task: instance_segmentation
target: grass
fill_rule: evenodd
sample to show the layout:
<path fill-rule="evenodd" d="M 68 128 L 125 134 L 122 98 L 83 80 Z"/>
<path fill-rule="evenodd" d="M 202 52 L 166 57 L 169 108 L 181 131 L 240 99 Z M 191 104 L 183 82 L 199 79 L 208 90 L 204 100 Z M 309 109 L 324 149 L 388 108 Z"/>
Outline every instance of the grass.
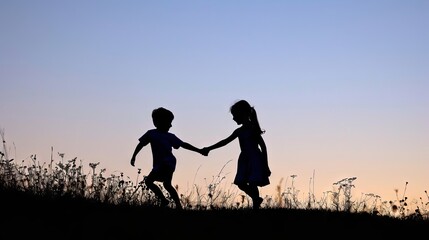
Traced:
<path fill-rule="evenodd" d="M 410 219 L 400 219 L 384 216 L 372 215 L 368 213 L 353 213 L 340 211 L 275 208 L 266 208 L 255 211 L 250 209 L 179 210 L 168 208 L 161 208 L 149 205 L 141 206 L 122 204 L 101 203 L 97 201 L 73 197 L 49 197 L 21 191 L 2 189 L 0 203 L 2 215 L 0 223 L 2 227 L 1 234 L 5 236 L 54 238 L 69 239 L 105 238 L 109 239 L 135 237 L 143 239 L 154 237 L 161 238 L 174 237 L 190 239 L 210 239 L 231 238 L 280 237 L 285 238 L 295 236 L 306 238 L 313 237 L 320 237 L 334 239 L 350 237 L 372 238 L 403 237 L 419 236 L 428 232 L 429 228 L 429 221 Z"/>
<path fill-rule="evenodd" d="M 428 203 L 422 200 L 412 208 L 407 202 L 405 192 L 394 201 L 382 201 L 380 196 L 368 194 L 356 201 L 350 194 L 355 178 L 345 178 L 333 184 L 337 190 L 328 192 L 319 200 L 310 192 L 306 201 L 299 201 L 296 196 L 299 191 L 293 187 L 293 181 L 296 176 L 292 175 L 292 182 L 290 187 L 281 188 L 282 179 L 277 187 L 277 194 L 272 197 L 267 195 L 261 209 L 254 211 L 251 207 L 251 201 L 239 192 L 222 188 L 222 171 L 203 187 L 195 185 L 192 191 L 180 195 L 185 210 L 158 207 L 157 202 L 153 195 L 145 186 L 139 171 L 135 182 L 122 174 L 105 177 L 105 169 L 98 170 L 99 163 L 89 163 L 90 171 L 85 174 L 83 163 L 78 164 L 75 158 L 64 161 L 64 153 L 58 153 L 59 160 L 54 160 L 53 151 L 49 163 L 40 163 L 35 155 L 31 156 L 28 164 L 24 161 L 17 163 L 8 157 L 3 134 L 3 149 L 0 153 L 0 210 L 2 214 L 0 222 L 0 236 L 34 237 L 70 239 L 138 237 L 144 239 L 151 237 L 182 237 L 188 239 L 213 239 L 239 237 L 277 237 L 286 238 L 290 236 L 331 238 L 336 239 L 351 237 L 373 238 L 404 237 L 427 235 L 429 230 Z"/>

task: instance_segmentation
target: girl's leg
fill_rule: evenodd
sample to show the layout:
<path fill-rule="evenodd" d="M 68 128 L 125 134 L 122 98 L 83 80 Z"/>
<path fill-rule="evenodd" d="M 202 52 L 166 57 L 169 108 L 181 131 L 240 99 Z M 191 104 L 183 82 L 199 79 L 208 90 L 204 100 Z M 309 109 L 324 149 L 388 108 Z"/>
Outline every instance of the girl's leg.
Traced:
<path fill-rule="evenodd" d="M 239 188 L 252 198 L 253 206 L 254 209 L 259 209 L 260 206 L 263 200 L 259 195 L 259 190 L 257 186 L 256 185 L 242 184 L 243 185 L 238 185 Z"/>

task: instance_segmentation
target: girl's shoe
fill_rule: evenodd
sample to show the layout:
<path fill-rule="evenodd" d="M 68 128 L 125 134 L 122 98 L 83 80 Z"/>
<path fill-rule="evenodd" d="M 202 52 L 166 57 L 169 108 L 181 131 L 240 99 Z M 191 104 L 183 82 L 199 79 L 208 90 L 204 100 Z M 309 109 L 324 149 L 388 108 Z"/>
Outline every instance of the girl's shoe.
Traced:
<path fill-rule="evenodd" d="M 259 197 L 253 200 L 253 209 L 259 209 L 262 202 L 263 202 L 263 198 Z"/>

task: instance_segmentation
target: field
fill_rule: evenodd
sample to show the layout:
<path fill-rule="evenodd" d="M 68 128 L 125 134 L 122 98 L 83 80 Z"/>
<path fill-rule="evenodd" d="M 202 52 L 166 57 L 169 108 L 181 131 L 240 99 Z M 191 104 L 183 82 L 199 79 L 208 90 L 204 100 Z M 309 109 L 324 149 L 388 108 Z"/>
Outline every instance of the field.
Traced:
<path fill-rule="evenodd" d="M 399 219 L 390 217 L 373 215 L 366 213 L 353 213 L 323 210 L 281 209 L 261 209 L 257 210 L 247 209 L 187 210 L 178 210 L 171 208 L 162 208 L 155 206 L 147 206 L 117 205 L 79 198 L 67 197 L 54 197 L 40 196 L 29 193 L 14 190 L 2 189 L 0 203 L 2 213 L 0 222 L 2 239 L 8 236 L 15 236 L 20 239 L 28 237 L 34 238 L 81 239 L 98 238 L 114 239 L 135 238 L 139 239 L 175 237 L 189 239 L 253 238 L 258 237 L 263 238 L 272 237 L 287 239 L 291 237 L 341 239 L 347 238 L 382 239 L 404 237 L 408 238 L 428 235 L 429 228 L 429 220 Z"/>
<path fill-rule="evenodd" d="M 368 196 L 367 200 L 359 201 L 353 200 L 350 192 L 354 178 L 347 178 L 337 182 L 338 192 L 332 192 L 329 198 L 317 200 L 310 197 L 307 202 L 297 202 L 293 192 L 279 190 L 277 196 L 265 199 L 260 209 L 254 211 L 245 196 L 235 196 L 218 188 L 221 176 L 206 187 L 197 187 L 187 195 L 180 195 L 184 210 L 178 210 L 171 206 L 163 208 L 159 207 L 153 195 L 144 185 L 144 180 L 138 182 L 126 181 L 123 175 L 104 177 L 104 169 L 98 170 L 99 163 L 89 163 L 90 174 L 84 174 L 83 166 L 76 164 L 76 159 L 64 160 L 62 155 L 60 160 L 51 159 L 48 163 L 42 163 L 33 155 L 29 164 L 15 163 L 13 159 L 8 159 L 3 149 L 0 153 L 0 236 L 4 239 L 14 238 L 73 239 L 118 239 L 131 238 L 142 239 L 175 237 L 188 239 L 275 238 L 288 239 L 293 237 L 338 239 L 353 238 L 374 239 L 425 238 L 429 233 L 428 203 L 422 202 L 412 208 L 408 205 L 406 196 L 395 202 L 380 201 L 378 196 Z"/>

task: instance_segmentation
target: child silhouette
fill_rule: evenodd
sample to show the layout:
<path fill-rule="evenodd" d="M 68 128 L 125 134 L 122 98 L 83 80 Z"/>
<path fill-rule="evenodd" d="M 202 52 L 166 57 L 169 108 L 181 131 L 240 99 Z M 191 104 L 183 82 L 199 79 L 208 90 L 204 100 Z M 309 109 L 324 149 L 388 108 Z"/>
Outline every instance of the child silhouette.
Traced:
<path fill-rule="evenodd" d="M 258 210 L 263 200 L 259 195 L 259 191 L 258 186 L 262 187 L 270 184 L 269 177 L 271 174 L 268 164 L 267 148 L 262 135 L 265 131 L 261 129 L 257 118 L 257 114 L 254 108 L 245 100 L 240 100 L 231 106 L 230 111 L 233 117 L 233 119 L 240 127 L 234 130 L 230 136 L 208 147 L 203 148 L 203 154 L 207 155 L 211 150 L 222 147 L 233 141 L 234 139 L 238 138 L 241 151 L 238 159 L 236 175 L 234 180 L 234 184 L 252 198 L 253 208 Z"/>
<path fill-rule="evenodd" d="M 181 203 L 177 192 L 172 185 L 172 179 L 176 166 L 176 159 L 172 152 L 172 148 L 177 149 L 181 147 L 193 151 L 200 153 L 207 156 L 207 153 L 180 139 L 175 134 L 168 132 L 172 125 L 174 117 L 173 113 L 169 110 L 161 107 L 152 111 L 152 118 L 155 129 L 150 129 L 139 138 L 139 142 L 135 149 L 130 162 L 132 166 L 134 166 L 137 155 L 144 146 L 150 144 L 152 152 L 153 162 L 153 168 L 145 179 L 145 184 L 156 196 L 160 202 L 160 206 L 164 207 L 168 205 L 170 201 L 166 198 L 159 187 L 154 182 L 162 182 L 165 189 L 174 201 L 177 209 L 182 209 Z"/>

